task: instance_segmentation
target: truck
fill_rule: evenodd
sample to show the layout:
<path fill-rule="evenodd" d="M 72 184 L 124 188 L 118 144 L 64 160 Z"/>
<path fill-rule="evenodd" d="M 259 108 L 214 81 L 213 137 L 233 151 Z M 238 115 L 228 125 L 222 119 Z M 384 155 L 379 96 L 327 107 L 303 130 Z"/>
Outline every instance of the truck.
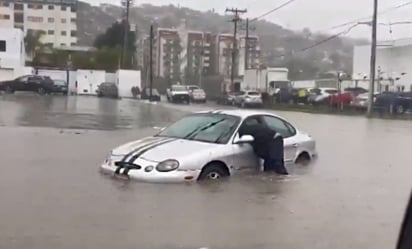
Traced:
<path fill-rule="evenodd" d="M 245 75 L 242 83 L 241 84 L 241 88 L 245 90 L 256 90 L 261 92 L 265 92 L 273 94 L 279 91 L 280 89 L 284 88 L 291 89 L 291 83 L 288 77 L 289 70 L 286 68 L 268 68 L 266 69 L 249 69 L 245 71 Z"/>

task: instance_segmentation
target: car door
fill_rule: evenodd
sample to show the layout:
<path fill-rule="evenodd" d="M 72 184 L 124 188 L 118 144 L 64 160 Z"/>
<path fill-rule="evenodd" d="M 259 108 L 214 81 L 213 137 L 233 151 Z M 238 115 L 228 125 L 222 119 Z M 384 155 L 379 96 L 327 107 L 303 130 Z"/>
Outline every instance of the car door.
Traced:
<path fill-rule="evenodd" d="M 241 143 L 237 144 L 232 142 L 233 150 L 232 148 L 233 154 L 232 160 L 233 162 L 233 167 L 236 172 L 243 171 L 249 171 L 258 169 L 259 165 L 259 159 L 256 155 L 251 144 L 247 143 Z M 241 127 L 245 125 L 251 125 L 257 122 L 263 122 L 260 120 L 260 116 L 252 116 L 242 121 Z M 235 136 L 234 142 L 239 138 L 239 134 L 237 130 Z"/>
<path fill-rule="evenodd" d="M 19 78 L 15 81 L 15 86 L 13 86 L 13 89 L 17 91 L 25 91 L 24 89 L 27 87 L 29 76 L 23 76 Z"/>
<path fill-rule="evenodd" d="M 284 160 L 289 163 L 294 162 L 295 159 L 297 155 L 298 147 L 298 142 L 296 134 L 297 134 L 296 130 L 291 124 L 280 118 L 275 116 L 265 115 L 261 117 L 263 118 L 262 119 L 267 125 L 278 133 L 281 134 L 284 139 Z"/>

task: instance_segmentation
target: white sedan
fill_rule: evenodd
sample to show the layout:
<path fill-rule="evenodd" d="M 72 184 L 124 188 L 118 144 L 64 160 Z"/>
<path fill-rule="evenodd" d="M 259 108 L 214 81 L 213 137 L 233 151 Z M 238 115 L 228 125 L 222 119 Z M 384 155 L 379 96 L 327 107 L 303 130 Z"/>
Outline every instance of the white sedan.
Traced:
<path fill-rule="evenodd" d="M 218 110 L 208 112 L 192 113 L 164 129 L 157 135 L 128 143 L 113 149 L 108 157 L 101 166 L 102 171 L 111 174 L 124 176 L 128 178 L 147 182 L 170 183 L 189 182 L 201 180 L 215 180 L 237 174 L 246 170 L 257 170 L 260 166 L 260 161 L 256 156 L 250 143 L 253 141 L 253 137 L 246 135 L 239 137 L 238 131 L 240 127 L 250 125 L 256 122 L 263 122 L 278 132 L 284 137 L 285 155 L 285 162 L 307 162 L 317 155 L 316 150 L 316 144 L 313 138 L 306 133 L 300 131 L 284 119 L 274 114 L 256 111 L 238 110 Z"/>

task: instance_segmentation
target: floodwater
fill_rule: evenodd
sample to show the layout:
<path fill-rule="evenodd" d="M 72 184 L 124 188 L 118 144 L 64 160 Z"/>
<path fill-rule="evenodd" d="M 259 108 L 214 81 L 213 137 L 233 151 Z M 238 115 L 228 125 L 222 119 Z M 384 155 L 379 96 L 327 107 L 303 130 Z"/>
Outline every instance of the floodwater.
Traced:
<path fill-rule="evenodd" d="M 280 114 L 317 139 L 320 156 L 310 167 L 291 166 L 292 178 L 286 181 L 260 174 L 236 177 L 216 184 L 192 184 L 172 185 L 150 184 L 116 180 L 99 173 L 98 167 L 113 146 L 154 133 L 153 126 L 163 126 L 181 117 L 187 111 L 205 109 L 205 106 L 172 106 L 168 104 L 149 105 L 132 100 L 114 100 L 89 97 L 0 96 L 0 154 L 2 170 L 0 176 L 0 249 L 54 249 L 173 248 L 270 249 L 274 248 L 349 249 L 394 248 L 403 214 L 412 186 L 412 154 L 410 150 L 412 123 L 407 121 L 369 120 L 359 117 L 349 117 L 282 112 Z"/>

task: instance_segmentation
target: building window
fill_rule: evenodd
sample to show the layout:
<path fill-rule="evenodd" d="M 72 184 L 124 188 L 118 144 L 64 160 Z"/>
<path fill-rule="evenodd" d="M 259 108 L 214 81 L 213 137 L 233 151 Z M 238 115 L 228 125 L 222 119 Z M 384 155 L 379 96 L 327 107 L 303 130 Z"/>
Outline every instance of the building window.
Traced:
<path fill-rule="evenodd" d="M 62 20 L 61 18 L 61 23 L 64 23 L 62 24 L 67 23 L 67 21 L 64 17 Z"/>
<path fill-rule="evenodd" d="M 28 4 L 28 8 L 30 9 L 34 9 L 38 10 L 43 8 L 44 7 L 40 4 Z"/>
<path fill-rule="evenodd" d="M 61 31 L 61 35 L 64 36 L 68 35 L 67 34 L 67 32 L 65 31 Z"/>
<path fill-rule="evenodd" d="M 10 15 L 5 14 L 1 15 L 3 14 L 0 14 L 0 20 L 10 20 Z"/>
<path fill-rule="evenodd" d="M 43 22 L 43 17 L 33 16 L 28 16 L 27 20 L 33 22 L 39 23 Z"/>
<path fill-rule="evenodd" d="M 8 2 L 0 2 L 0 6 L 7 7 L 9 7 L 10 6 Z"/>
<path fill-rule="evenodd" d="M 59 44 L 63 47 L 65 47 L 67 45 L 64 43 Z"/>
<path fill-rule="evenodd" d="M 48 9 L 50 10 L 54 10 L 54 5 L 48 5 Z"/>
<path fill-rule="evenodd" d="M 54 30 L 48 30 L 48 35 L 54 35 Z"/>
<path fill-rule="evenodd" d="M 24 17 L 23 13 L 14 13 L 14 22 L 17 23 L 23 23 L 24 21 Z"/>
<path fill-rule="evenodd" d="M 66 11 L 67 9 L 67 7 L 65 6 L 61 6 L 61 11 Z"/>
<path fill-rule="evenodd" d="M 49 17 L 48 20 L 49 23 L 54 23 L 55 19 L 53 17 Z"/>
<path fill-rule="evenodd" d="M 75 6 L 71 6 L 71 12 L 75 13 L 77 10 Z"/>
<path fill-rule="evenodd" d="M 23 4 L 19 3 L 15 3 L 14 5 L 14 9 L 17 10 L 23 10 L 24 8 L 23 9 Z"/>
<path fill-rule="evenodd" d="M 53 48 L 53 43 L 46 43 L 45 45 L 50 48 Z"/>
<path fill-rule="evenodd" d="M 76 43 L 71 43 L 70 46 L 76 46 Z"/>
<path fill-rule="evenodd" d="M 4 40 L 0 40 L 0 52 L 6 52 L 6 41 Z"/>
<path fill-rule="evenodd" d="M 76 37 L 77 36 L 77 32 L 74 30 L 72 30 L 71 33 L 71 37 Z"/>
<path fill-rule="evenodd" d="M 76 23 L 76 18 L 71 18 L 71 23 Z"/>

